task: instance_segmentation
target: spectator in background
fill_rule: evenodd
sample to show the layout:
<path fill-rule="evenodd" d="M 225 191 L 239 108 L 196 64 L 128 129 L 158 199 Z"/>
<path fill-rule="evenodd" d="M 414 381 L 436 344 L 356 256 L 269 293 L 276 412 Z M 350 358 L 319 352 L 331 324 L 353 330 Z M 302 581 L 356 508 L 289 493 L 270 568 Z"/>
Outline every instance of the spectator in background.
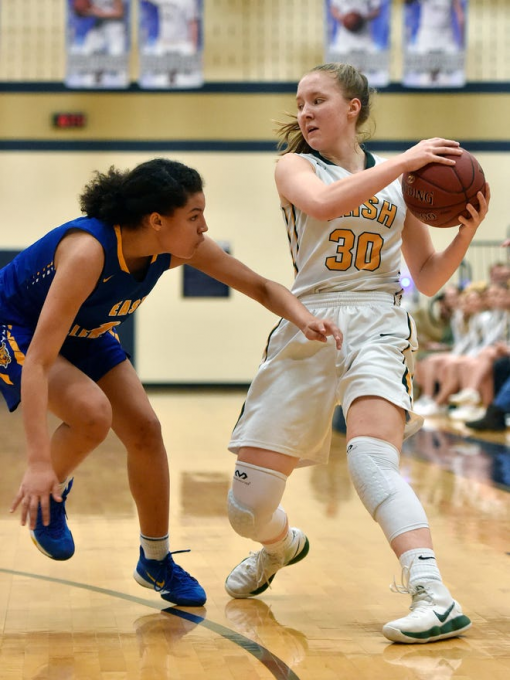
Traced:
<path fill-rule="evenodd" d="M 454 284 L 446 287 L 443 291 L 431 299 L 427 307 L 418 308 L 412 312 L 416 325 L 420 350 L 418 355 L 418 359 L 422 358 L 431 352 L 444 351 L 449 350 L 453 344 L 452 318 L 458 306 L 460 291 Z"/>
<path fill-rule="evenodd" d="M 414 380 L 421 389 L 421 395 L 414 405 L 415 411 L 423 416 L 433 416 L 446 414 L 448 397 L 459 387 L 453 382 L 452 367 L 459 361 L 462 356 L 475 352 L 480 346 L 480 332 L 479 315 L 483 309 L 483 299 L 480 291 L 475 288 L 468 288 L 463 291 L 459 299 L 459 307 L 455 312 L 452 318 L 452 329 L 454 342 L 450 351 L 434 353 L 417 362 Z M 439 383 L 439 391 L 436 390 Z"/>
<path fill-rule="evenodd" d="M 507 356 L 510 352 L 509 340 L 510 314 L 510 293 L 509 288 L 491 284 L 484 295 L 488 309 L 480 315 L 480 323 L 481 347 L 476 353 L 463 357 L 458 361 L 453 370 L 455 374 L 451 381 L 458 383 L 461 388 L 459 392 L 452 394 L 449 398 L 449 402 L 458 406 L 448 415 L 455 420 L 473 420 L 481 416 L 480 409 L 489 405 L 494 397 L 493 365 L 497 359 Z"/>
<path fill-rule="evenodd" d="M 502 431 L 506 430 L 506 419 L 508 414 L 510 414 L 510 375 L 509 375 L 498 392 L 493 400 L 488 406 L 485 412 L 480 418 L 472 420 L 466 421 L 466 426 L 472 429 L 480 431 Z M 495 362 L 494 367 L 498 366 Z"/>

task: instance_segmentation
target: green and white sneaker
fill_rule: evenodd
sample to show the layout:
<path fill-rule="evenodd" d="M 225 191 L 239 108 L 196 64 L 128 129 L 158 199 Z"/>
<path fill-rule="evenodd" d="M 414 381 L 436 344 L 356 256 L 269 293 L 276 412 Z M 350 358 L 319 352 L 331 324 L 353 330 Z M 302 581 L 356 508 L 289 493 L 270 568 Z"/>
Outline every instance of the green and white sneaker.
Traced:
<path fill-rule="evenodd" d="M 302 531 L 296 528 L 290 528 L 293 535 L 291 546 L 284 552 L 271 553 L 263 548 L 257 552 L 251 552 L 249 556 L 233 569 L 225 581 L 225 589 L 232 598 L 246 598 L 258 595 L 265 591 L 270 585 L 276 574 L 281 568 L 294 564 L 302 560 L 309 553 L 309 541 Z"/>
<path fill-rule="evenodd" d="M 451 596 L 444 584 L 438 581 L 429 581 L 412 586 L 392 586 L 393 592 L 408 593 L 412 595 L 411 613 L 404 617 L 387 623 L 383 628 L 383 633 L 386 638 L 394 642 L 407 643 L 427 643 L 458 636 L 471 627 L 471 620 L 464 615 L 460 606 Z"/>

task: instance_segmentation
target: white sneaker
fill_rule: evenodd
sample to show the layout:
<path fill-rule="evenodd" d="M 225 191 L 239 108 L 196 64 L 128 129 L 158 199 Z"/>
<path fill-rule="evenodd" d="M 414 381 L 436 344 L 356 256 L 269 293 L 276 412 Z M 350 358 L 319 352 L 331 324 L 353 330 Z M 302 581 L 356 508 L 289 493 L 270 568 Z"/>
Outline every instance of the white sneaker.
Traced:
<path fill-rule="evenodd" d="M 482 417 L 485 413 L 485 408 L 478 406 L 469 405 L 465 405 L 454 409 L 450 411 L 448 415 L 451 420 L 464 422 L 469 421 L 477 420 Z"/>
<path fill-rule="evenodd" d="M 296 528 L 291 528 L 293 539 L 291 545 L 285 552 L 271 553 L 263 548 L 257 552 L 251 552 L 249 556 L 234 568 L 225 581 L 225 589 L 232 598 L 246 598 L 260 594 L 268 588 L 277 572 L 283 567 L 294 564 L 302 560 L 309 553 L 309 541 L 302 531 Z"/>
<path fill-rule="evenodd" d="M 412 410 L 419 415 L 425 417 L 431 417 L 446 414 L 448 407 L 437 404 L 433 398 L 426 396 L 421 396 L 414 404 Z"/>
<path fill-rule="evenodd" d="M 453 404 L 460 405 L 468 405 L 475 406 L 479 404 L 481 400 L 480 394 L 476 389 L 470 388 L 465 388 L 459 392 L 450 396 L 448 401 Z"/>
<path fill-rule="evenodd" d="M 413 644 L 418 643 L 427 643 L 458 636 L 471 627 L 471 620 L 462 613 L 460 605 L 453 599 L 444 584 L 438 581 L 429 581 L 414 586 L 404 585 L 400 586 L 392 585 L 393 592 L 408 593 L 412 595 L 411 613 L 404 617 L 387 623 L 383 628 L 383 633 L 387 639 L 396 642 Z"/>

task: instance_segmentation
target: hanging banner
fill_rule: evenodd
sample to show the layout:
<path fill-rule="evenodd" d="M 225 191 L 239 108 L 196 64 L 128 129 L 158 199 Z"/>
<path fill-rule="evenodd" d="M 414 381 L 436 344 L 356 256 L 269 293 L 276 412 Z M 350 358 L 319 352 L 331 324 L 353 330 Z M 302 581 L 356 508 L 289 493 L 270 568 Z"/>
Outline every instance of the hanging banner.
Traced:
<path fill-rule="evenodd" d="M 325 0 L 325 58 L 326 62 L 341 62 L 353 65 L 365 74 L 371 86 L 383 87 L 389 84 L 389 47 L 391 0 Z"/>
<path fill-rule="evenodd" d="M 410 87 L 462 87 L 465 83 L 465 43 L 467 10 L 468 0 L 406 0 L 404 8 L 404 51 L 403 84 Z"/>
<path fill-rule="evenodd" d="M 65 84 L 71 88 L 125 88 L 129 86 L 130 14 L 130 0 L 67 0 L 67 58 Z"/>
<path fill-rule="evenodd" d="M 144 88 L 179 89 L 200 87 L 203 83 L 202 61 L 203 45 L 203 0 L 141 0 L 139 22 L 139 44 L 140 66 L 139 85 Z"/>

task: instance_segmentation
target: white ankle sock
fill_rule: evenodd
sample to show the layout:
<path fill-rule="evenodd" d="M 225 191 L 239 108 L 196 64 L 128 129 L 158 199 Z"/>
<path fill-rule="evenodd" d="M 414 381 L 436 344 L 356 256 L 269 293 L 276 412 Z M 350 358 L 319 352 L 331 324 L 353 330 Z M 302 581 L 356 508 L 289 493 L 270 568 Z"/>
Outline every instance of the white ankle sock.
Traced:
<path fill-rule="evenodd" d="M 268 544 L 263 544 L 266 551 L 270 553 L 285 552 L 292 546 L 293 540 L 294 535 L 289 528 L 285 537 L 280 540 L 276 542 Z"/>
<path fill-rule="evenodd" d="M 414 586 L 417 582 L 433 581 L 443 582 L 437 564 L 434 551 L 432 549 L 424 548 L 422 549 L 412 549 L 407 551 L 400 556 L 399 561 L 403 568 L 409 568 L 409 585 Z"/>
<path fill-rule="evenodd" d="M 165 558 L 169 551 L 169 535 L 158 538 L 148 537 L 140 533 L 140 543 L 145 555 L 147 559 L 160 561 Z"/>

